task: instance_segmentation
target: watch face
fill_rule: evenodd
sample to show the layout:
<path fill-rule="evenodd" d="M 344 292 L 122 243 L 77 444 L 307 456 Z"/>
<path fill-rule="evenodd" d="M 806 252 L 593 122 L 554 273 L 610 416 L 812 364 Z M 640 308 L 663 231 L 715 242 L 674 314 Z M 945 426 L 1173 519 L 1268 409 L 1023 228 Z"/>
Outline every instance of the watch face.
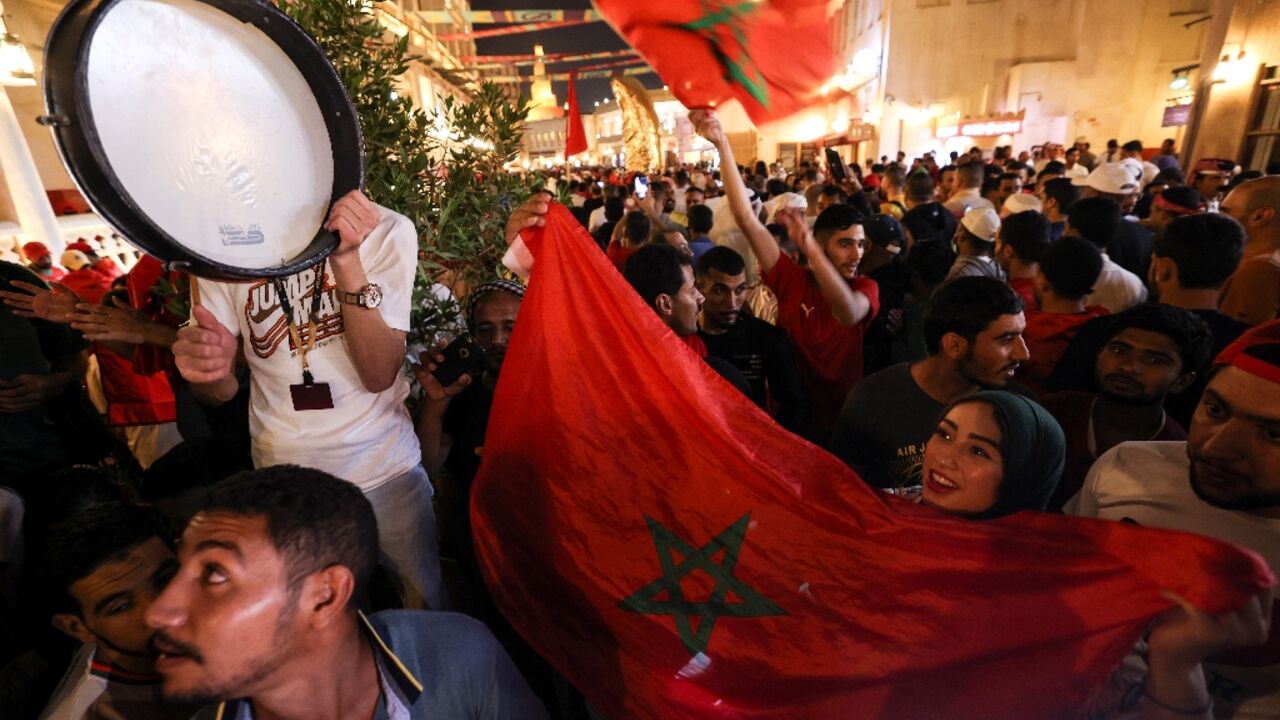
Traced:
<path fill-rule="evenodd" d="M 376 284 L 369 284 L 361 293 L 364 301 L 364 305 L 369 308 L 377 308 L 381 303 L 383 295 L 380 287 Z"/>

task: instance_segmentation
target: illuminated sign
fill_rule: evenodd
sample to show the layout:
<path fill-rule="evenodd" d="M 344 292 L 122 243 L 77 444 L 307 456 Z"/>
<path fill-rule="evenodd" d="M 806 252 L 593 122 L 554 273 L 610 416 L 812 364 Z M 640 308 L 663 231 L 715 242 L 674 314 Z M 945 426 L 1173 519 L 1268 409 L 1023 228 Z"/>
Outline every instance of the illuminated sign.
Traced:
<path fill-rule="evenodd" d="M 1013 135 L 1021 132 L 1023 128 L 1023 115 L 1019 114 L 970 119 L 959 121 L 953 117 L 939 120 L 935 134 L 938 139 L 947 139 L 958 136 L 973 137 L 992 137 L 1002 135 Z"/>

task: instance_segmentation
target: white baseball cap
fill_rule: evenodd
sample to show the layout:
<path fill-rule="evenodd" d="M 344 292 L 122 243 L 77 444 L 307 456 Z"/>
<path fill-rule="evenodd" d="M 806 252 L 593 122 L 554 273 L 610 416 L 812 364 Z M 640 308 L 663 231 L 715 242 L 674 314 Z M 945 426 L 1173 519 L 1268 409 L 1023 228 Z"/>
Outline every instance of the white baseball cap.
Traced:
<path fill-rule="evenodd" d="M 966 212 L 961 221 L 961 225 L 975 236 L 987 242 L 994 242 L 997 233 L 1001 225 L 1000 218 L 994 210 L 989 208 L 973 208 Z"/>
<path fill-rule="evenodd" d="M 1000 214 L 1002 218 L 1012 214 L 1030 210 L 1038 212 L 1042 212 L 1043 208 L 1041 200 L 1037 196 L 1027 193 L 1016 193 L 1009 196 L 1005 201 L 1002 207 Z"/>
<path fill-rule="evenodd" d="M 1103 193 L 1119 195 L 1127 195 L 1138 190 L 1139 184 L 1134 175 L 1127 166 L 1121 163 L 1106 163 L 1100 165 L 1085 177 L 1072 177 L 1072 184 L 1077 186 L 1088 187 Z"/>

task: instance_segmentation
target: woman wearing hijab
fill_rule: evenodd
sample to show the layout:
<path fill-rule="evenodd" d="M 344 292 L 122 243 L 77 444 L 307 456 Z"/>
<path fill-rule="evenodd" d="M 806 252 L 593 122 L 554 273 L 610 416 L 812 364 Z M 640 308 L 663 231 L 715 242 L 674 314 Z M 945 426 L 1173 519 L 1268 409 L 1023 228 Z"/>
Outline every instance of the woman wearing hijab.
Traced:
<path fill-rule="evenodd" d="M 973 519 L 997 518 L 1024 510 L 1045 510 L 1063 472 L 1065 453 L 1065 437 L 1056 420 L 1040 405 L 1020 395 L 1003 391 L 983 391 L 956 401 L 944 410 L 934 434 L 926 445 L 923 462 L 921 502 L 940 511 Z"/>

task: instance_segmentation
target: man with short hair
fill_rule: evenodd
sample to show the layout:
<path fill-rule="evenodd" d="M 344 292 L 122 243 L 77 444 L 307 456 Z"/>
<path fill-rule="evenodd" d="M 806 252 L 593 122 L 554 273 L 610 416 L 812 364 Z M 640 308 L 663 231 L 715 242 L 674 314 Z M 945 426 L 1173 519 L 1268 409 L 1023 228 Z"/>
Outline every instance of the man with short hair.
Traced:
<path fill-rule="evenodd" d="M 1098 159 L 1096 155 L 1090 151 L 1090 144 L 1084 136 L 1080 136 L 1075 139 L 1073 147 L 1079 152 L 1079 162 L 1085 166 L 1086 172 L 1091 170 L 1096 166 Z"/>
<path fill-rule="evenodd" d="M 649 218 L 642 210 L 633 210 L 626 215 L 620 224 L 620 228 L 616 227 L 612 238 L 607 249 L 606 254 L 618 270 L 622 271 L 629 257 L 648 242 L 652 226 Z"/>
<path fill-rule="evenodd" d="M 1191 186 L 1197 193 L 1200 199 L 1201 205 L 1207 208 L 1212 203 L 1216 203 L 1220 198 L 1223 188 L 1227 186 L 1229 179 L 1226 173 L 1220 170 L 1212 169 L 1196 170 L 1192 178 Z"/>
<path fill-rule="evenodd" d="M 1073 179 L 1079 177 L 1086 177 L 1090 171 L 1089 166 L 1084 163 L 1082 159 L 1083 155 L 1077 146 L 1073 146 L 1065 151 L 1063 162 L 1063 168 L 1062 175 L 1068 179 Z"/>
<path fill-rule="evenodd" d="M 1244 230 L 1238 223 L 1223 214 L 1198 213 L 1174 218 L 1156 240 L 1148 281 L 1157 299 L 1162 303 L 1190 311 L 1206 323 L 1214 338 L 1213 352 L 1215 356 L 1248 329 L 1248 325 L 1223 314 L 1217 309 L 1221 288 L 1239 264 L 1244 249 Z M 1197 379 L 1188 389 L 1170 395 L 1165 404 L 1171 415 L 1185 428 L 1190 424 L 1192 415 L 1207 382 L 1206 367 L 1196 367 Z"/>
<path fill-rule="evenodd" d="M 1222 204 L 1222 213 L 1234 219 L 1244 227 L 1247 241 L 1239 267 L 1224 284 L 1219 309 L 1225 314 L 1248 324 L 1254 325 L 1276 318 L 1280 311 L 1280 176 L 1267 176 L 1242 183 L 1230 192 Z"/>
<path fill-rule="evenodd" d="M 1131 140 L 1121 146 L 1120 161 L 1134 176 L 1140 187 L 1145 185 L 1152 181 L 1161 169 L 1154 164 L 1143 159 L 1142 154 L 1144 149 L 1141 140 Z"/>
<path fill-rule="evenodd" d="M 974 208 L 966 212 L 956 231 L 955 242 L 958 256 L 948 275 L 948 280 L 969 276 L 989 277 L 1003 281 L 1004 277 L 1002 268 L 994 259 L 995 240 L 1001 225 L 999 217 L 992 208 Z"/>
<path fill-rule="evenodd" d="M 1242 546 L 1260 554 L 1274 572 L 1280 569 L 1280 444 L 1274 440 L 1280 421 L 1280 322 L 1272 321 L 1250 330 L 1217 357 L 1203 398 L 1192 421 L 1186 442 L 1126 442 L 1103 454 L 1089 472 L 1083 488 L 1064 508 L 1068 514 L 1191 532 Z M 1095 705 L 1102 717 L 1147 710 L 1162 717 L 1273 717 L 1280 701 L 1280 610 L 1264 595 L 1226 618 L 1211 618 L 1176 598 L 1184 612 L 1157 622 L 1137 649 L 1123 662 Z M 1226 653 L 1232 646 L 1262 643 L 1266 646 Z"/>
<path fill-rule="evenodd" d="M 989 208 L 994 210 L 994 205 L 988 200 L 983 197 L 981 191 L 985 177 L 985 164 L 979 161 L 971 161 L 957 167 L 954 190 L 943 205 L 958 218 L 963 217 L 968 210 L 978 208 Z"/>
<path fill-rule="evenodd" d="M 1079 199 L 1081 191 L 1067 178 L 1055 178 L 1037 187 L 1037 194 L 1042 203 L 1042 211 L 1049 222 L 1050 230 L 1050 241 L 1055 242 L 1062 236 L 1067 218 L 1067 209 Z"/>
<path fill-rule="evenodd" d="M 949 200 L 954 191 L 956 178 L 957 168 L 953 165 L 950 164 L 942 166 L 938 171 L 937 178 L 937 200 L 944 203 Z"/>
<path fill-rule="evenodd" d="M 1107 250 L 1108 242 L 1122 222 L 1120 207 L 1113 199 L 1099 197 L 1087 197 L 1073 204 L 1068 211 L 1068 221 L 1064 236 L 1082 237 L 1092 243 L 1102 252 L 1102 268 L 1090 294 L 1084 299 L 1085 305 L 1101 305 L 1114 314 L 1145 301 L 1147 292 L 1141 278 L 1110 260 Z"/>
<path fill-rule="evenodd" d="M 1033 289 L 1038 309 L 1027 312 L 1024 335 L 1031 357 L 1021 366 L 1018 379 L 1037 393 L 1041 390 L 1080 326 L 1093 318 L 1108 314 L 1104 307 L 1087 304 L 1085 299 L 1093 288 L 1103 265 L 1102 255 L 1092 243 L 1077 237 L 1067 236 L 1043 249 L 1033 283 Z"/>
<path fill-rule="evenodd" d="M 1168 395 L 1187 389 L 1196 378 L 1196 370 L 1209 360 L 1212 340 L 1207 327 L 1189 311 L 1154 303 L 1141 305 L 1106 319 L 1101 348 L 1093 362 L 1096 393 L 1067 391 L 1046 395 L 1041 402 L 1059 421 L 1067 439 L 1066 469 L 1050 506 L 1058 509 L 1078 492 L 1089 469 L 1100 455 L 1124 441 L 1177 441 L 1186 439 L 1183 427 L 1166 413 L 1164 406 Z"/>
<path fill-rule="evenodd" d="M 690 237 L 688 245 L 692 254 L 692 261 L 696 264 L 701 257 L 714 247 L 709 235 L 714 225 L 714 213 L 707 205 L 696 205 L 689 209 L 688 220 L 688 226 Z"/>
<path fill-rule="evenodd" d="M 1122 209 L 1122 222 L 1117 224 L 1110 237 L 1106 239 L 1105 249 L 1111 261 L 1139 277 L 1145 277 L 1149 262 L 1152 239 L 1150 231 L 1143 227 L 1132 213 L 1139 197 L 1140 186 L 1129 169 L 1119 164 L 1105 164 L 1098 167 L 1085 178 L 1072 181 L 1081 187 L 1081 198 L 1105 198 L 1115 201 Z"/>
<path fill-rule="evenodd" d="M 1007 199 L 1011 196 L 1021 193 L 1024 179 L 1019 173 L 1013 172 L 1004 172 L 997 176 L 998 185 L 996 193 L 993 199 L 993 203 L 996 208 L 1002 207 Z"/>
<path fill-rule="evenodd" d="M 1157 237 L 1174 218 L 1200 214 L 1204 211 L 1199 207 L 1198 200 L 1194 190 L 1185 186 L 1173 186 L 1166 188 L 1154 196 L 1149 216 L 1146 222 L 1147 226 Z"/>
<path fill-rule="evenodd" d="M 294 717 L 389 718 L 543 718 L 546 714 L 504 651 L 480 622 L 451 612 L 394 611 L 365 616 L 357 608 L 376 563 L 379 532 L 372 507 L 357 487 L 321 471 L 293 466 L 275 466 L 238 474 L 212 487 L 183 534 L 177 574 L 145 613 L 146 623 L 156 631 L 157 669 L 163 676 L 164 697 L 189 702 L 215 703 L 197 717 L 231 719 Z"/>
<path fill-rule="evenodd" d="M 920 484 L 920 470 L 925 446 L 945 405 L 984 388 L 1007 388 L 1019 365 L 1030 357 L 1022 336 L 1025 324 L 1021 299 L 1004 283 L 987 277 L 964 277 L 942 284 L 925 303 L 924 332 L 929 355 L 924 360 L 899 364 L 863 379 L 848 395 L 827 448 L 847 463 L 872 487 L 903 488 Z"/>
<path fill-rule="evenodd" d="M 1039 257 L 1049 245 L 1049 222 L 1042 213 L 1031 210 L 1011 214 L 1003 220 L 997 233 L 994 251 L 995 259 L 1005 273 L 1008 283 L 1022 298 L 1027 311 L 1038 309 L 1039 305 L 1035 298 L 1034 279 L 1037 275 Z"/>
<path fill-rule="evenodd" d="M 785 428 L 794 432 L 801 432 L 808 420 L 808 399 L 797 371 L 791 342 L 784 331 L 743 311 L 747 290 L 746 265 L 741 255 L 729 247 L 719 246 L 705 252 L 695 265 L 696 283 L 704 299 L 698 321 L 698 335 L 705 344 L 709 356 L 729 361 L 742 372 L 750 386 L 752 401 L 768 412 Z"/>
<path fill-rule="evenodd" d="M 935 187 L 927 172 L 917 171 L 908 176 L 906 188 L 906 212 L 901 219 L 901 223 L 907 234 L 902 250 L 907 252 L 916 242 L 932 239 L 940 239 L 948 243 L 954 237 L 958 220 L 944 205 L 935 198 Z M 954 168 L 951 168 L 950 176 L 954 177 Z"/>
<path fill-rule="evenodd" d="M 864 225 L 868 245 L 859 266 L 859 273 L 876 281 L 879 295 L 880 311 L 869 327 L 863 343 L 864 374 L 870 374 L 884 369 L 892 364 L 892 342 L 901 329 L 906 296 L 911 290 L 911 276 L 904 259 L 905 235 L 903 226 L 891 214 L 879 214 L 868 218 Z M 937 206 L 943 214 L 948 215 L 945 210 Z"/>
<path fill-rule="evenodd" d="M 48 609 L 52 611 L 52 624 L 61 632 L 82 644 L 40 718 L 50 720 L 80 720 L 84 718 L 189 718 L 199 707 L 184 702 L 166 702 L 161 696 L 160 676 L 156 674 L 155 632 L 144 622 L 144 615 L 178 569 L 163 519 L 151 510 L 113 500 L 84 509 L 53 531 L 48 539 L 39 566 Z"/>

